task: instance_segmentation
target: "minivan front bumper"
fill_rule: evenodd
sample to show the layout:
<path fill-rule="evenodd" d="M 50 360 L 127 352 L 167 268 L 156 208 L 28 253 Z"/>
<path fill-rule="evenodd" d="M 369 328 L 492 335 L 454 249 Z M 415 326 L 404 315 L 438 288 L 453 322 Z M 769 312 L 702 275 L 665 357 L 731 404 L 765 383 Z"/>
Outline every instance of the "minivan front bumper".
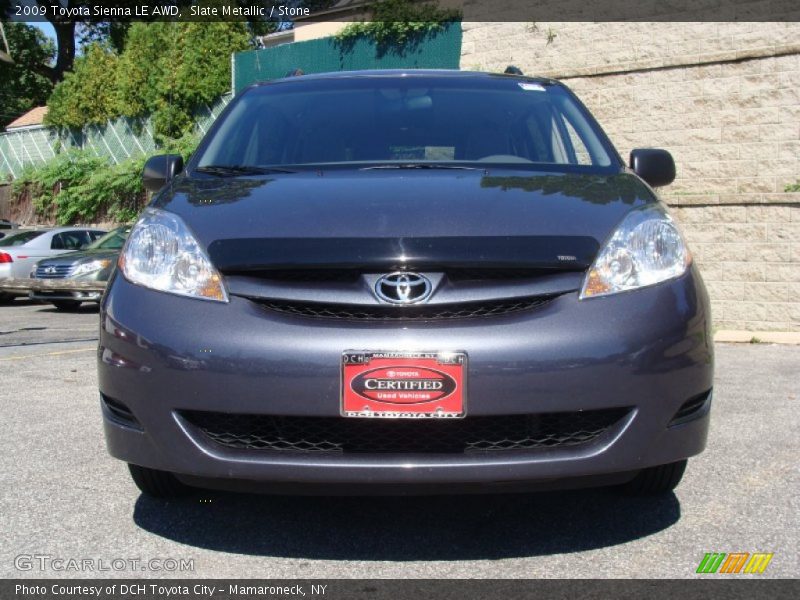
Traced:
<path fill-rule="evenodd" d="M 530 484 L 547 488 L 626 481 L 642 468 L 677 461 L 701 452 L 706 444 L 713 373 L 713 351 L 707 294 L 694 266 L 681 278 L 632 292 L 581 301 L 576 293 L 564 294 L 535 309 L 502 316 L 431 322 L 385 323 L 319 319 L 277 313 L 247 299 L 233 296 L 228 304 L 188 299 L 144 289 L 116 274 L 102 303 L 98 366 L 106 436 L 110 454 L 127 462 L 174 473 L 186 483 L 220 488 L 282 490 L 312 484 L 325 491 L 351 493 L 382 489 L 399 492 L 440 485 L 451 491 L 468 487 L 485 491 Z M 185 416 L 191 411 L 240 415 L 340 419 L 340 363 L 343 350 L 464 350 L 468 356 L 468 406 L 466 419 L 502 415 L 530 415 L 624 409 L 624 416 L 586 443 L 530 449 L 496 450 L 469 453 L 311 452 L 232 447 L 211 439 Z"/>

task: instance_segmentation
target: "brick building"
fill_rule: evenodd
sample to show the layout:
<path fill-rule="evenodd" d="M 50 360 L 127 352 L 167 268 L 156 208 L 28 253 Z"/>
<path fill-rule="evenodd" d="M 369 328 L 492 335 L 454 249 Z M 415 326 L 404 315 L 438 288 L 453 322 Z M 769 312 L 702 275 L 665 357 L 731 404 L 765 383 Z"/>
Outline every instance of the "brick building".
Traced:
<path fill-rule="evenodd" d="M 520 67 L 526 73 L 560 78 L 582 98 L 625 158 L 633 147 L 650 146 L 667 148 L 676 159 L 678 180 L 659 192 L 681 223 L 708 287 L 712 300 L 715 323 L 718 329 L 800 331 L 800 193 L 785 190 L 800 179 L 800 23 L 634 23 L 587 23 L 577 22 L 529 23 L 463 22 L 461 68 L 501 72 L 510 63 Z"/>

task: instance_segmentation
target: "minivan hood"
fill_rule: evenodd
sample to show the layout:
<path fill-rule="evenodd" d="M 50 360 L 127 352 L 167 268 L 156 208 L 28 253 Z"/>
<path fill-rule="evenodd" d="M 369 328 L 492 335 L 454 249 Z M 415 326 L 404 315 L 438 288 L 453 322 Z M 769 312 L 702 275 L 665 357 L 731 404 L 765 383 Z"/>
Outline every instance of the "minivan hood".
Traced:
<path fill-rule="evenodd" d="M 362 266 L 419 268 L 441 263 L 512 265 L 586 269 L 600 246 L 630 209 L 657 200 L 650 189 L 632 174 L 588 175 L 492 170 L 385 170 L 307 171 L 263 177 L 211 178 L 179 177 L 153 200 L 153 206 L 179 214 L 206 248 L 214 264 L 223 271 L 301 266 Z"/>

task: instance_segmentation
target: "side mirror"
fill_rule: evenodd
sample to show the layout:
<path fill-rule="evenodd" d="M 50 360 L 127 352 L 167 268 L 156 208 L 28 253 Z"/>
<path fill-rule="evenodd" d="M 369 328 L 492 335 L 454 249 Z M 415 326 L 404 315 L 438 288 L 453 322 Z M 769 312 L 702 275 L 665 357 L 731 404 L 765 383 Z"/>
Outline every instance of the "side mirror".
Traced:
<path fill-rule="evenodd" d="M 652 187 L 658 187 L 667 185 L 673 182 L 676 176 L 676 170 L 674 160 L 669 152 L 661 149 L 639 148 L 631 151 L 629 166 L 634 172 Z"/>
<path fill-rule="evenodd" d="M 183 170 L 183 160 L 182 156 L 174 154 L 152 156 L 145 164 L 142 178 L 145 189 L 151 192 L 155 192 L 159 190 L 169 181 Z"/>

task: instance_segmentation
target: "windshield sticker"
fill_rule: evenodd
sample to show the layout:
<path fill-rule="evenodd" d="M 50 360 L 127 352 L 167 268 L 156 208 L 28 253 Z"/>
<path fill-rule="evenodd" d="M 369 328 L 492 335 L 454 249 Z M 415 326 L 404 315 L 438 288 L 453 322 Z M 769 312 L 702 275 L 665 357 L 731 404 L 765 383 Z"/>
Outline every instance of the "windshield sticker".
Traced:
<path fill-rule="evenodd" d="M 540 85 L 542 84 L 527 82 L 519 82 L 519 86 L 526 91 L 546 91 L 544 86 Z"/>

